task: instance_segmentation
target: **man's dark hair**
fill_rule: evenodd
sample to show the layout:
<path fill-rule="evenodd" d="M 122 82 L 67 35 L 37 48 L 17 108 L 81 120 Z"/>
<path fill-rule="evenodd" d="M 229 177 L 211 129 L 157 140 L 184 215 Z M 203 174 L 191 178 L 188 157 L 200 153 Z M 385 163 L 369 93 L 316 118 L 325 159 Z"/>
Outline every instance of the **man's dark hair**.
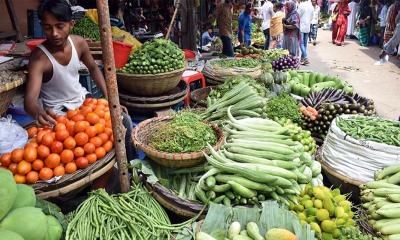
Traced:
<path fill-rule="evenodd" d="M 72 20 L 72 14 L 71 5 L 65 0 L 43 0 L 40 5 L 38 9 L 38 16 L 40 20 L 44 20 L 43 19 L 44 12 L 48 12 L 53 14 L 57 20 L 65 22 L 68 22 Z"/>
<path fill-rule="evenodd" d="M 246 10 L 251 10 L 253 8 L 253 4 L 251 3 L 247 3 L 245 7 Z"/>

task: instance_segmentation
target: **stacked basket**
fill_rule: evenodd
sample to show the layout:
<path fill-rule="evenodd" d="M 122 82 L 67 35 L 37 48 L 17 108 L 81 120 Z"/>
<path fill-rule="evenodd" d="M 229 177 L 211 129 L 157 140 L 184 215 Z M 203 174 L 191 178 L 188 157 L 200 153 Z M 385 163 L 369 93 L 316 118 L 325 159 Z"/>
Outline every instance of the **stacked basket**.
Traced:
<path fill-rule="evenodd" d="M 2 70 L 0 76 L 0 100 L 1 98 L 0 106 L 0 116 L 2 116 L 7 110 L 10 105 L 15 94 L 19 86 L 20 86 L 25 82 L 26 76 L 23 72 L 15 72 L 7 70 Z"/>

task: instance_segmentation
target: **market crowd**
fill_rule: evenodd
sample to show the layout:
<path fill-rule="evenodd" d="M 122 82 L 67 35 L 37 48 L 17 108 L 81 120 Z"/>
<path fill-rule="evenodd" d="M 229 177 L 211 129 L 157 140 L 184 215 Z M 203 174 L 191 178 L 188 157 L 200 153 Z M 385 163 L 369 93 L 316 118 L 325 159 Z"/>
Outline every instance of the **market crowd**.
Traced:
<path fill-rule="evenodd" d="M 257 22 L 265 37 L 264 49 L 275 48 L 286 48 L 292 56 L 299 57 L 303 65 L 309 64 L 307 44 L 317 45 L 318 28 L 322 27 L 322 14 L 325 18 L 326 22 L 323 27 L 332 31 L 332 43 L 338 46 L 343 46 L 346 38 L 357 38 L 361 46 L 380 45 L 383 49 L 380 58 L 387 58 L 387 54 L 397 54 L 400 37 L 400 0 L 354 0 L 350 2 L 346 0 L 286 0 L 261 1 L 261 7 L 255 7 L 251 1 L 241 7 L 240 13 L 236 19 L 233 18 L 233 9 L 239 8 L 235 0 L 216 1 L 216 8 L 214 15 L 223 45 L 223 55 L 230 56 L 234 55 L 233 47 L 236 39 L 240 43 L 240 47 L 252 45 L 252 23 Z M 212 28 L 210 25 L 202 36 L 202 44 L 207 44 L 216 40 L 212 35 Z M 237 35 L 232 33 L 232 22 L 237 20 L 238 24 L 236 29 Z"/>

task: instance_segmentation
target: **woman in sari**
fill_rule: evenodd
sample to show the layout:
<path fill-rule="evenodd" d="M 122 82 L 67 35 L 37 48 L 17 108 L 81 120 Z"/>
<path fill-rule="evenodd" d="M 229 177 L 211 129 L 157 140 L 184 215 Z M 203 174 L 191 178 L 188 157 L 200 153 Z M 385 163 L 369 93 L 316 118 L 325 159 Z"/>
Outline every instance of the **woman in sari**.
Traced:
<path fill-rule="evenodd" d="M 358 36 L 360 43 L 361 46 L 367 46 L 369 45 L 371 29 L 372 15 L 372 11 L 370 5 L 370 0 L 361 0 L 360 8 L 357 25 L 359 26 L 359 36 Z"/>
<path fill-rule="evenodd" d="M 351 11 L 348 5 L 348 0 L 341 0 L 337 5 L 335 9 L 334 13 L 338 14 L 337 15 L 335 23 L 333 27 L 332 36 L 332 43 L 337 45 L 341 47 L 344 43 L 345 36 L 347 31 L 348 19 L 347 19 Z"/>
<path fill-rule="evenodd" d="M 293 56 L 298 57 L 300 52 L 300 29 L 299 31 L 300 25 L 300 19 L 299 15 L 296 10 L 296 3 L 293 1 L 288 1 L 285 5 L 286 16 L 283 20 L 284 34 L 283 47 L 288 50 L 291 56 Z"/>
<path fill-rule="evenodd" d="M 396 24 L 395 20 L 400 10 L 400 0 L 396 0 L 389 8 L 387 14 L 386 25 L 384 33 L 384 40 L 383 44 L 385 44 L 393 37 L 394 31 L 396 27 Z"/>

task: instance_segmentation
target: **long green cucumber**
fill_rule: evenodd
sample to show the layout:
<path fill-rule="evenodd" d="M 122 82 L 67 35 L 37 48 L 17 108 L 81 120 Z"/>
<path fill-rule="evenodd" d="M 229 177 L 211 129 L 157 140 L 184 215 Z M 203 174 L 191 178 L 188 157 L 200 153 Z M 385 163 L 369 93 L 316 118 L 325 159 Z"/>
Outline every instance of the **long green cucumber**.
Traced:
<path fill-rule="evenodd" d="M 234 175 L 219 174 L 215 176 L 215 177 L 218 182 L 227 183 L 229 182 L 227 181 L 232 181 L 236 182 L 245 187 L 251 189 L 264 192 L 270 192 L 274 190 L 274 189 L 264 184 L 259 183 L 242 177 Z"/>
<path fill-rule="evenodd" d="M 224 145 L 224 147 L 228 148 L 231 147 L 240 147 L 255 150 L 260 151 L 264 151 L 271 152 L 284 155 L 290 155 L 295 154 L 295 151 L 294 151 L 288 147 L 284 147 L 271 144 L 272 145 L 267 144 L 263 144 L 257 143 L 259 144 L 243 143 L 229 143 Z"/>
<path fill-rule="evenodd" d="M 262 164 L 270 166 L 275 166 L 290 170 L 295 168 L 299 166 L 300 165 L 293 162 L 278 160 L 270 160 L 263 158 L 256 157 L 240 154 L 228 152 L 224 148 L 223 153 L 226 157 L 230 159 L 238 162 L 249 163 L 253 163 Z"/>
<path fill-rule="evenodd" d="M 267 136 L 263 136 L 259 137 L 255 136 L 249 136 L 245 138 L 242 137 L 244 136 L 234 135 L 230 135 L 229 137 L 235 141 L 255 141 L 265 143 L 275 143 L 290 146 L 295 146 L 299 144 L 299 143 L 288 139 L 284 139 L 270 138 Z"/>
<path fill-rule="evenodd" d="M 230 147 L 229 146 L 228 151 L 235 153 L 241 154 L 258 157 L 265 158 L 266 158 L 270 160 L 280 160 L 291 161 L 294 159 L 299 157 L 301 155 L 297 153 L 296 153 L 288 155 L 281 154 L 267 151 L 262 151 L 250 149 L 248 149 L 244 147 Z"/>
<path fill-rule="evenodd" d="M 390 201 L 398 203 L 400 203 L 400 194 L 388 194 L 387 197 Z"/>
<path fill-rule="evenodd" d="M 223 193 L 231 189 L 231 186 L 228 184 L 223 184 L 221 185 L 216 185 L 212 188 L 211 188 L 214 192 Z M 219 182 L 221 182 L 220 180 Z M 226 183 L 225 181 L 224 183 Z"/>
<path fill-rule="evenodd" d="M 232 186 L 231 187 L 233 191 L 234 192 L 245 198 L 251 198 L 257 196 L 257 192 L 248 188 L 245 187 L 236 182 L 232 181 L 228 181 L 228 184 Z"/>

